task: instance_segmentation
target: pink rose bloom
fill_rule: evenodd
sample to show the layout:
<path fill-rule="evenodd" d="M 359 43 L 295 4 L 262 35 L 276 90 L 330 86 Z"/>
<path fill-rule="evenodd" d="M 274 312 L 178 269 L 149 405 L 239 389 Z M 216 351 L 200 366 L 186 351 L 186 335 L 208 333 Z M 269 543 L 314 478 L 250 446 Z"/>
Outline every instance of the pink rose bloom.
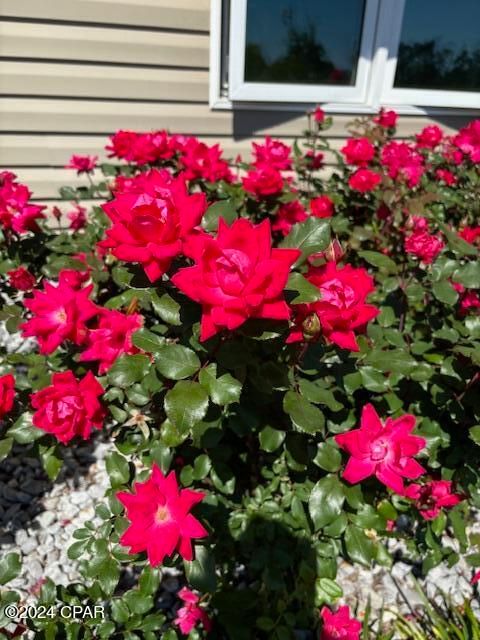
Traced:
<path fill-rule="evenodd" d="M 310 200 L 310 207 L 312 215 L 319 218 L 328 218 L 333 216 L 334 210 L 334 206 L 332 201 L 326 194 Z"/>
<path fill-rule="evenodd" d="M 188 635 L 200 622 L 208 633 L 211 629 L 211 622 L 205 610 L 199 606 L 199 597 L 192 591 L 186 587 L 183 587 L 178 593 L 179 598 L 183 600 L 184 604 L 177 612 L 177 615 L 174 622 L 179 628 L 183 634 Z"/>
<path fill-rule="evenodd" d="M 98 156 L 92 156 L 88 155 L 84 156 L 73 154 L 65 168 L 70 168 L 76 170 L 78 174 L 85 173 L 89 173 L 93 172 L 98 165 Z"/>
<path fill-rule="evenodd" d="M 473 311 L 480 309 L 480 300 L 479 296 L 476 292 L 471 290 L 467 290 L 462 294 L 460 301 L 460 308 L 459 306 L 460 315 L 464 316 Z"/>
<path fill-rule="evenodd" d="M 75 209 L 67 213 L 67 217 L 70 221 L 70 229 L 76 231 L 84 228 L 87 222 L 86 212 L 87 212 L 86 208 L 80 205 L 76 204 Z"/>
<path fill-rule="evenodd" d="M 376 172 L 366 169 L 358 169 L 355 173 L 350 176 L 348 183 L 351 189 L 364 193 L 374 190 L 382 180 L 381 176 Z"/>
<path fill-rule="evenodd" d="M 471 122 L 465 127 L 453 138 L 453 142 L 464 154 L 470 158 L 472 162 L 476 163 L 480 162 L 480 120 L 476 120 Z"/>
<path fill-rule="evenodd" d="M 416 134 L 417 148 L 433 149 L 439 145 L 443 138 L 443 130 L 436 125 L 431 125 L 425 127 L 420 134 Z"/>
<path fill-rule="evenodd" d="M 167 132 L 163 130 L 143 133 L 126 130 L 120 130 L 110 137 L 110 144 L 106 146 L 109 157 L 116 157 L 138 165 L 153 164 L 159 161 L 172 158 L 174 154 L 174 149 Z"/>
<path fill-rule="evenodd" d="M 108 157 L 114 157 L 125 160 L 131 163 L 134 159 L 134 147 L 139 134 L 133 131 L 127 130 L 119 130 L 110 137 L 110 143 L 105 148 L 108 153 Z"/>
<path fill-rule="evenodd" d="M 219 144 L 209 146 L 193 137 L 188 139 L 181 152 L 180 163 L 185 170 L 184 175 L 187 180 L 191 180 L 202 179 L 211 182 L 216 182 L 222 179 L 230 183 L 233 179 L 233 175 L 230 170 L 228 163 L 222 158 L 222 151 Z"/>
<path fill-rule="evenodd" d="M 14 402 L 15 394 L 15 377 L 11 374 L 6 374 L 0 377 L 0 420 L 8 413 L 12 410 Z"/>
<path fill-rule="evenodd" d="M 263 166 L 249 171 L 242 181 L 245 190 L 259 198 L 267 197 L 277 195 L 282 191 L 284 184 L 283 178 L 282 177 L 278 170 L 268 166 Z"/>
<path fill-rule="evenodd" d="M 85 323 L 98 313 L 97 306 L 90 300 L 93 284 L 81 289 L 73 287 L 68 283 L 66 274 L 62 271 L 59 275 L 59 282 L 56 286 L 46 280 L 43 284 L 44 291 L 34 290 L 32 298 L 25 298 L 22 303 L 34 316 L 20 326 L 24 337 L 35 337 L 39 341 L 41 354 L 51 354 L 64 340 L 70 340 L 79 345 L 83 343 L 88 331 Z"/>
<path fill-rule="evenodd" d="M 201 193 L 189 194 L 183 177 L 172 178 L 167 172 L 153 170 L 133 182 L 129 191 L 116 193 L 114 199 L 103 205 L 103 209 L 112 222 L 112 227 L 106 231 L 107 239 L 100 243 L 101 247 L 111 249 L 114 256 L 123 261 L 141 264 L 150 282 L 155 282 L 168 270 L 173 259 L 182 253 L 183 244 L 199 224 L 207 206 L 205 194 Z"/>
<path fill-rule="evenodd" d="M 354 618 L 350 617 L 349 606 L 341 606 L 335 614 L 328 607 L 324 606 L 321 611 L 322 623 L 322 627 L 320 636 L 320 640 L 359 640 L 362 627 L 361 622 Z"/>
<path fill-rule="evenodd" d="M 172 470 L 166 478 L 159 467 L 154 463 L 150 478 L 144 482 L 134 482 L 134 493 L 122 492 L 116 494 L 117 499 L 126 507 L 126 517 L 130 521 L 130 525 L 120 538 L 121 545 L 130 547 L 130 554 L 146 552 L 150 564 L 154 567 L 162 563 L 166 556 L 172 556 L 177 549 L 183 559 L 189 561 L 193 560 L 192 540 L 206 537 L 208 533 L 201 523 L 190 512 L 192 507 L 202 501 L 205 496 L 203 492 L 179 488 L 175 474 Z"/>
<path fill-rule="evenodd" d="M 18 267 L 18 268 L 8 271 L 7 274 L 9 278 L 9 284 L 14 288 L 21 291 L 30 291 L 34 286 L 36 281 L 35 276 L 29 272 L 26 268 L 22 267 Z"/>
<path fill-rule="evenodd" d="M 384 128 L 391 128 L 395 127 L 398 118 L 398 114 L 393 110 L 387 110 L 381 107 L 379 114 L 373 118 L 373 122 L 374 122 Z"/>
<path fill-rule="evenodd" d="M 32 419 L 34 426 L 53 435 L 65 445 L 77 435 L 85 440 L 89 438 L 93 428 L 98 429 L 102 428 L 106 412 L 98 398 L 105 392 L 103 388 L 90 371 L 81 380 L 77 380 L 72 371 L 67 371 L 53 374 L 51 386 L 44 388 L 30 396 L 32 406 L 36 410 Z"/>
<path fill-rule="evenodd" d="M 266 136 L 265 139 L 264 144 L 252 143 L 253 147 L 254 162 L 253 163 L 255 167 L 269 166 L 277 170 L 288 170 L 292 168 L 291 153 L 291 147 L 278 140 L 274 140 L 270 136 Z"/>
<path fill-rule="evenodd" d="M 325 118 L 325 113 L 321 107 L 317 106 L 314 110 L 313 113 L 313 117 L 314 121 L 318 124 L 322 124 L 324 122 Z"/>
<path fill-rule="evenodd" d="M 379 314 L 379 309 L 372 305 L 366 303 L 367 296 L 375 290 L 373 280 L 363 268 L 354 268 L 348 265 L 340 269 L 335 262 L 331 261 L 320 267 L 310 267 L 306 277 L 309 282 L 317 287 L 321 294 L 321 299 L 313 303 L 292 305 L 294 325 L 287 340 L 288 343 L 302 341 L 307 333 L 311 339 L 321 335 L 329 342 L 336 344 L 341 348 L 358 351 L 355 332 L 363 332 L 367 324 Z M 310 327 L 318 326 L 317 335 L 311 335 Z"/>
<path fill-rule="evenodd" d="M 443 169 L 437 169 L 435 173 L 437 179 L 441 180 L 447 184 L 448 186 L 452 186 L 456 184 L 457 183 L 457 179 L 455 175 L 451 172 L 449 170 Z"/>
<path fill-rule="evenodd" d="M 440 513 L 442 508 L 451 508 L 461 501 L 461 496 L 452 492 L 452 482 L 444 480 L 437 481 L 433 480 L 423 485 L 417 484 L 412 484 L 406 488 L 404 496 L 415 501 L 415 505 L 419 511 L 421 516 L 426 520 L 434 520 Z"/>
<path fill-rule="evenodd" d="M 272 249 L 270 225 L 268 219 L 256 226 L 246 219 L 238 219 L 229 227 L 220 217 L 217 236 L 213 238 L 206 234 L 193 237 L 189 245 L 190 255 L 195 261 L 195 266 L 180 269 L 172 278 L 172 282 L 187 296 L 202 305 L 201 340 L 206 340 L 223 329 L 233 330 L 239 327 L 249 318 L 266 318 L 280 320 L 288 320 L 290 313 L 283 296 L 283 292 L 292 265 L 301 253 L 296 249 Z"/>
<path fill-rule="evenodd" d="M 364 167 L 374 158 L 375 152 L 375 147 L 367 138 L 363 137 L 361 138 L 349 138 L 344 146 L 341 150 L 347 163 L 360 167 Z"/>
<path fill-rule="evenodd" d="M 404 495 L 404 487 L 403 478 L 415 479 L 424 474 L 425 470 L 413 457 L 425 447 L 426 441 L 422 438 L 411 434 L 415 426 L 416 419 L 413 415 L 407 414 L 395 419 L 389 417 L 383 424 L 371 403 L 363 407 L 360 428 L 348 432 L 336 435 L 335 440 L 339 446 L 351 454 L 343 474 L 343 478 L 353 485 L 373 475 L 382 483 L 399 495 Z"/>
<path fill-rule="evenodd" d="M 279 207 L 272 225 L 272 230 L 281 232 L 285 237 L 290 231 L 292 226 L 297 223 L 305 220 L 308 216 L 306 211 L 299 201 L 295 200 L 290 202 L 282 204 Z"/>
<path fill-rule="evenodd" d="M 405 251 L 420 259 L 425 264 L 431 264 L 446 245 L 439 236 L 432 235 L 426 230 L 418 229 L 404 239 L 404 243 Z"/>
<path fill-rule="evenodd" d="M 381 154 L 381 163 L 387 170 L 390 177 L 395 180 L 405 181 L 410 188 L 415 187 L 419 183 L 424 171 L 424 160 L 421 154 L 408 144 L 404 142 L 390 141 L 383 148 Z"/>
<path fill-rule="evenodd" d="M 98 328 L 88 331 L 85 348 L 80 357 L 80 361 L 99 361 L 99 374 L 103 374 L 108 371 L 118 357 L 123 354 L 135 354 L 140 352 L 132 343 L 132 334 L 143 326 L 143 317 L 138 314 L 126 315 L 116 310 L 100 309 Z"/>

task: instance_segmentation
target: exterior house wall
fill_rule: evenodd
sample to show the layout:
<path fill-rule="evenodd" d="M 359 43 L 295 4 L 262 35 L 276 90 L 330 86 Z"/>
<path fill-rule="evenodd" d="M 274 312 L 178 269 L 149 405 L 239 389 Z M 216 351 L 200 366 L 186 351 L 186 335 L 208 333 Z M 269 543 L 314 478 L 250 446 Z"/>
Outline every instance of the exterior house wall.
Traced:
<path fill-rule="evenodd" d="M 83 154 L 97 154 L 105 160 L 103 149 L 107 136 L 119 128 L 144 130 L 166 128 L 172 132 L 196 135 L 207 142 L 220 142 L 227 157 L 247 156 L 251 141 L 268 134 L 292 141 L 306 126 L 305 116 L 297 110 L 254 109 L 212 110 L 209 105 L 210 0 L 0 0 L 0 167 L 13 169 L 33 190 L 36 198 L 43 201 L 58 198 L 58 187 L 78 182 L 74 172 L 63 168 L 72 152 Z M 341 147 L 351 115 L 336 115 L 329 136 L 336 148 Z M 416 116 L 402 116 L 399 137 L 411 135 L 432 119 Z M 448 130 L 455 130 L 469 118 L 459 116 L 447 116 L 434 119 Z"/>

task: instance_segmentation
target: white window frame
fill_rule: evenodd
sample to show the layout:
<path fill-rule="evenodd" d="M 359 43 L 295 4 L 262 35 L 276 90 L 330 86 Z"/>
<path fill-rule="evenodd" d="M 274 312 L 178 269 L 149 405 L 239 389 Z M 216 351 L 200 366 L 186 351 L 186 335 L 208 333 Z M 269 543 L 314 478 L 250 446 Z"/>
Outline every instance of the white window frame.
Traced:
<path fill-rule="evenodd" d="M 220 83 L 222 25 L 222 0 L 211 0 L 210 93 L 209 106 L 214 109 L 251 109 L 304 110 L 305 106 L 320 103 L 326 112 L 366 114 L 376 113 L 381 106 L 395 108 L 400 114 L 480 114 L 480 92 L 408 89 L 394 88 L 398 47 L 400 42 L 405 0 L 367 0 L 355 86 L 283 84 L 244 82 L 246 19 L 247 0 L 231 0 L 229 33 L 230 43 L 237 43 L 235 47 L 230 46 L 230 54 L 228 62 L 228 96 L 222 94 Z"/>
<path fill-rule="evenodd" d="M 295 102 L 313 102 L 318 101 L 354 103 L 364 102 L 367 94 L 369 74 L 375 38 L 375 31 L 379 0 L 366 0 L 359 56 L 356 73 L 356 82 L 354 86 L 301 84 L 248 82 L 244 80 L 247 6 L 247 0 L 234 0 L 231 5 L 230 24 L 230 32 L 231 42 L 238 43 L 230 50 L 229 73 L 229 92 L 232 100 L 244 100 L 276 102 L 286 101 Z"/>

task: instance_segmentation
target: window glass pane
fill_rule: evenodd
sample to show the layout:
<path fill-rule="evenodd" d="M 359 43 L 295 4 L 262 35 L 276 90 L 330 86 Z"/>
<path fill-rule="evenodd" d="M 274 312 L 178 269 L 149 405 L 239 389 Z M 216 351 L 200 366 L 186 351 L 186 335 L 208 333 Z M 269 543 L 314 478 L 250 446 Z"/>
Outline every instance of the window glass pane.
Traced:
<path fill-rule="evenodd" d="M 247 11 L 245 66 L 245 81 L 254 82 L 290 83 L 299 84 L 354 85 L 361 38 L 365 0 L 278 0 L 248 0 Z"/>
<path fill-rule="evenodd" d="M 406 0 L 404 17 L 394 87 L 412 88 L 480 91 L 480 0 Z"/>

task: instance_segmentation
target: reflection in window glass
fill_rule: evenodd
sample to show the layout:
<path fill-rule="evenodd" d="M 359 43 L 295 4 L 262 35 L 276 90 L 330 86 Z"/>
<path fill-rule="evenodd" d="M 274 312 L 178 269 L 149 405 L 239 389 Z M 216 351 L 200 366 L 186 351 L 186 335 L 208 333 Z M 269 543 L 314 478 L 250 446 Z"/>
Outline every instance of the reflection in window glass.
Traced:
<path fill-rule="evenodd" d="M 354 85 L 361 38 L 365 0 L 271 0 L 248 0 L 247 11 L 245 66 L 245 80 L 249 82 L 263 82 L 305 84 Z"/>
<path fill-rule="evenodd" d="M 480 90 L 480 0 L 475 0 L 406 0 L 405 10 L 394 87 L 475 91 Z"/>

